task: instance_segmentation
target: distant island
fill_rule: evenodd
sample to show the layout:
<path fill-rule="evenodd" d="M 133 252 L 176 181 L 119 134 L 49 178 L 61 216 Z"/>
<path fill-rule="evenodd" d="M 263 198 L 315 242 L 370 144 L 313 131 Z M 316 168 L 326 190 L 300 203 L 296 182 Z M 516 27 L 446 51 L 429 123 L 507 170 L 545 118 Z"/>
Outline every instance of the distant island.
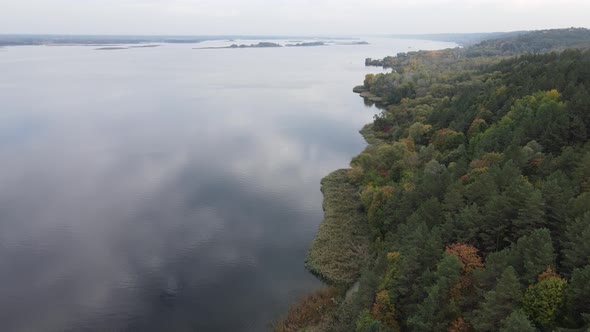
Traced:
<path fill-rule="evenodd" d="M 100 47 L 100 50 L 109 50 L 113 47 L 127 48 L 144 47 L 148 48 L 162 46 L 153 44 L 195 44 L 207 41 L 221 41 L 234 42 L 237 40 L 259 40 L 263 41 L 256 44 L 233 44 L 229 46 L 194 48 L 198 49 L 253 48 L 262 48 L 283 47 L 283 45 L 273 41 L 284 40 L 288 40 L 284 46 L 291 47 L 307 47 L 337 45 L 368 45 L 369 43 L 365 41 L 359 41 L 355 38 L 333 37 L 325 36 L 321 37 L 322 41 L 305 41 L 304 37 L 268 36 L 209 36 L 205 35 L 201 36 L 131 36 L 123 35 L 119 36 L 115 35 L 39 35 L 17 34 L 0 34 L 0 47 L 5 46 L 91 46 Z M 320 37 L 309 38 L 319 40 Z"/>
<path fill-rule="evenodd" d="M 299 42 L 295 44 L 288 44 L 284 46 L 291 47 L 310 47 L 317 46 L 338 45 L 352 45 L 350 46 L 359 45 L 367 45 L 371 44 L 365 41 L 343 42 L 339 42 L 327 41 L 329 42 L 322 41 L 319 41 L 315 42 Z"/>
<path fill-rule="evenodd" d="M 97 48 L 94 50 L 120 50 L 138 48 L 153 48 L 158 47 L 161 45 L 156 45 L 151 44 L 147 45 L 143 45 L 123 46 L 106 46 Z"/>
<path fill-rule="evenodd" d="M 288 47 L 306 47 L 321 46 L 325 46 L 326 44 L 325 42 L 319 41 L 317 42 L 302 42 L 294 44 L 289 44 L 285 45 Z"/>
<path fill-rule="evenodd" d="M 106 47 L 97 48 L 94 50 L 120 50 L 129 49 L 126 47 L 115 47 L 110 46 Z"/>
<path fill-rule="evenodd" d="M 368 45 L 369 43 L 365 41 L 344 42 L 322 41 L 313 41 L 309 42 L 297 41 L 292 41 L 292 42 L 283 46 L 287 47 L 314 47 L 319 46 L 342 45 Z M 260 42 L 256 44 L 245 45 L 247 44 L 233 44 L 229 46 L 200 47 L 194 48 L 195 49 L 232 49 L 255 48 L 269 48 L 284 47 L 278 43 L 268 42 Z"/>
<path fill-rule="evenodd" d="M 359 41 L 357 42 L 340 42 L 335 45 L 368 45 L 371 43 L 364 41 Z"/>
<path fill-rule="evenodd" d="M 258 42 L 260 43 L 247 45 L 243 44 L 239 45 L 235 44 L 230 45 L 228 48 L 261 48 L 278 47 L 282 47 L 282 45 L 276 43 L 268 42 Z"/>
<path fill-rule="evenodd" d="M 258 42 L 260 43 L 247 45 L 245 44 L 237 45 L 239 44 L 233 44 L 229 46 L 215 47 L 211 47 L 193 48 L 196 49 L 234 49 L 255 48 L 271 48 L 284 47 L 281 45 L 276 43 L 268 42 Z"/>

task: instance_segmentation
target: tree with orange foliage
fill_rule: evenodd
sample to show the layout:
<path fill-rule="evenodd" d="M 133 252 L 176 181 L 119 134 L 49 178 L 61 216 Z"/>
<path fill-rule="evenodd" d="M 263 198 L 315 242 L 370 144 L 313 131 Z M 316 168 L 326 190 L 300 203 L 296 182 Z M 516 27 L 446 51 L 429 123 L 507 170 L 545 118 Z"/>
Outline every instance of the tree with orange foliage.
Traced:
<path fill-rule="evenodd" d="M 454 321 L 452 322 L 450 328 L 449 326 L 448 332 L 470 332 L 474 331 L 473 327 L 461 317 L 459 317 Z"/>
<path fill-rule="evenodd" d="M 446 247 L 445 251 L 457 257 L 461 263 L 465 274 L 473 271 L 474 269 L 483 268 L 483 264 L 482 259 L 478 254 L 478 249 L 471 245 L 460 243 L 455 243 Z"/>
<path fill-rule="evenodd" d="M 451 296 L 454 300 L 458 300 L 464 294 L 469 293 L 474 289 L 474 285 L 472 273 L 475 269 L 483 268 L 482 258 L 478 255 L 478 251 L 474 246 L 461 243 L 455 243 L 446 247 L 445 251 L 449 254 L 454 255 L 460 261 L 462 268 L 462 272 L 459 283 L 452 287 L 451 292 Z"/>
<path fill-rule="evenodd" d="M 400 331 L 399 325 L 396 318 L 395 308 L 390 299 L 389 293 L 387 290 L 383 290 L 378 292 L 376 296 L 375 301 L 371 309 L 371 314 L 373 318 L 380 321 L 395 331 Z"/>

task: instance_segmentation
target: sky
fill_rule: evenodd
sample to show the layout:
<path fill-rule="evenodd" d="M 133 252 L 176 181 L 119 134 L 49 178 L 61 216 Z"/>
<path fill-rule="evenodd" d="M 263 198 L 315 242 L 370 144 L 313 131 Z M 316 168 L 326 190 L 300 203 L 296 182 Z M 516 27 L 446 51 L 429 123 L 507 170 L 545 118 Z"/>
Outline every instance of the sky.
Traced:
<path fill-rule="evenodd" d="M 106 0 L 0 0 L 0 34 L 32 33 L 37 34 L 122 34 L 145 35 L 349 35 L 376 34 L 409 34 L 455 32 L 489 32 L 574 27 L 590 27 L 590 0 L 345 0 Z"/>

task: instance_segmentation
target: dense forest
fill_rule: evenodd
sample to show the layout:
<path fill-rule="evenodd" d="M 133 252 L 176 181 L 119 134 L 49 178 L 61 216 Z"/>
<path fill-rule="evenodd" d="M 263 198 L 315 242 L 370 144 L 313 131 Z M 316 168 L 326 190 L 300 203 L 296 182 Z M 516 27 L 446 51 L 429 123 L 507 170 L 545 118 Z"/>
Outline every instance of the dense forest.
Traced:
<path fill-rule="evenodd" d="M 423 40 L 453 42 L 463 45 L 471 45 L 479 43 L 485 40 L 504 38 L 521 34 L 527 33 L 527 31 L 515 31 L 511 32 L 466 33 L 444 33 L 422 34 L 397 34 L 389 35 L 389 37 L 401 39 Z"/>
<path fill-rule="evenodd" d="M 385 110 L 361 131 L 369 144 L 363 152 L 352 160 L 350 169 L 336 171 L 323 180 L 325 219 L 309 252 L 307 267 L 331 286 L 308 296 L 292 308 L 285 319 L 276 324 L 276 331 L 588 331 L 590 324 L 590 123 L 590 51 L 583 48 L 590 44 L 590 32 L 584 28 L 536 32 L 483 42 L 472 47 L 426 52 L 414 52 L 384 59 L 393 72 L 366 76 L 364 84 L 354 90 L 380 103 Z"/>

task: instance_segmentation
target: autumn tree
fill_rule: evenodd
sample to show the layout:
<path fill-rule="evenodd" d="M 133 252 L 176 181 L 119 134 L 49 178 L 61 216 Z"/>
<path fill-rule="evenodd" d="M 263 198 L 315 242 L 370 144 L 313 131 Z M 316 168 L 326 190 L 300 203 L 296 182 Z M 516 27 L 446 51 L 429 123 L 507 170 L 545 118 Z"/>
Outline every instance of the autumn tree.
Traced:
<path fill-rule="evenodd" d="M 371 314 L 373 318 L 382 322 L 387 326 L 393 331 L 399 331 L 399 325 L 397 321 L 396 314 L 396 310 L 394 306 L 391 302 L 389 293 L 387 290 L 383 290 L 377 293 L 373 306 L 371 310 Z"/>
<path fill-rule="evenodd" d="M 465 273 L 470 273 L 475 269 L 483 267 L 482 259 L 478 254 L 478 249 L 471 245 L 460 243 L 456 243 L 446 247 L 445 251 L 450 254 L 456 256 L 459 260 Z"/>
<path fill-rule="evenodd" d="M 523 298 L 523 312 L 535 322 L 547 330 L 551 330 L 556 326 L 558 318 L 564 308 L 566 296 L 566 290 L 567 282 L 557 274 L 550 268 L 549 268 L 538 277 L 538 283 L 530 286 L 526 291 Z"/>
<path fill-rule="evenodd" d="M 451 323 L 450 327 L 448 328 L 447 332 L 471 332 L 473 331 L 473 327 L 461 317 L 459 317 Z"/>

